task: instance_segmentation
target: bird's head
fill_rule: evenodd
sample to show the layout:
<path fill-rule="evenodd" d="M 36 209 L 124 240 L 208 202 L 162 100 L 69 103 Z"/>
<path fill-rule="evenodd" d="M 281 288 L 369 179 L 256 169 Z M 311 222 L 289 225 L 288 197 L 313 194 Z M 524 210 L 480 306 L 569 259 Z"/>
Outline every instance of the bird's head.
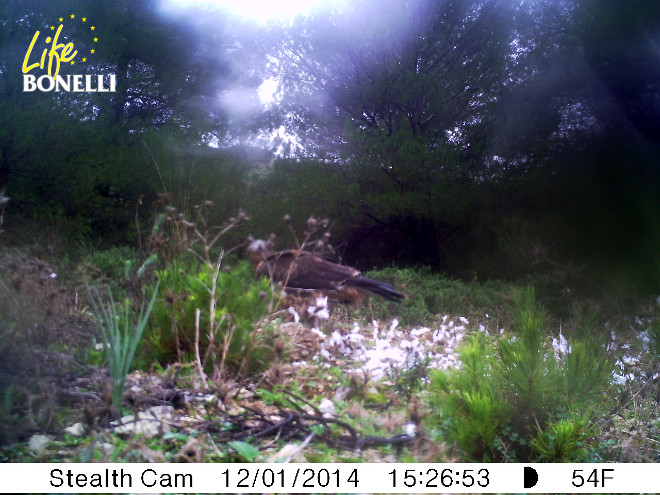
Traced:
<path fill-rule="evenodd" d="M 273 252 L 273 242 L 269 240 L 267 241 L 260 239 L 253 239 L 248 246 L 248 253 L 249 259 L 252 265 L 256 267 L 270 256 Z"/>

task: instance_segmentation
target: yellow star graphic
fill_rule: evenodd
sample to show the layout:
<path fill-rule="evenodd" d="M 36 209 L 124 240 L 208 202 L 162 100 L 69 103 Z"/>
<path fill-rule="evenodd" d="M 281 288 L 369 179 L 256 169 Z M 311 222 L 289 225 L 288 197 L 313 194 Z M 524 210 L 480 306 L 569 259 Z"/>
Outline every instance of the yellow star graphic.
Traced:
<path fill-rule="evenodd" d="M 62 22 L 63 20 L 63 19 L 61 16 L 59 19 L 59 22 Z"/>
<path fill-rule="evenodd" d="M 95 37 L 93 40 L 95 42 L 99 41 L 97 40 L 99 39 Z"/>
<path fill-rule="evenodd" d="M 87 58 L 86 60 L 86 57 L 83 57 L 82 60 L 84 62 L 86 62 Z"/>
<path fill-rule="evenodd" d="M 71 19 L 74 19 L 75 17 L 74 13 L 73 15 L 72 13 L 70 16 Z"/>
<path fill-rule="evenodd" d="M 89 51 L 93 54 L 96 52 L 94 51 L 96 50 L 92 49 Z"/>
<path fill-rule="evenodd" d="M 82 20 L 82 22 L 86 22 L 87 18 L 85 17 L 83 17 Z"/>
<path fill-rule="evenodd" d="M 55 27 L 53 26 L 50 27 L 51 30 L 55 30 Z"/>
<path fill-rule="evenodd" d="M 91 28 L 90 28 L 92 31 L 95 30 L 95 26 L 91 26 Z"/>
<path fill-rule="evenodd" d="M 76 62 L 72 60 L 71 63 L 71 65 L 74 65 L 75 63 Z"/>

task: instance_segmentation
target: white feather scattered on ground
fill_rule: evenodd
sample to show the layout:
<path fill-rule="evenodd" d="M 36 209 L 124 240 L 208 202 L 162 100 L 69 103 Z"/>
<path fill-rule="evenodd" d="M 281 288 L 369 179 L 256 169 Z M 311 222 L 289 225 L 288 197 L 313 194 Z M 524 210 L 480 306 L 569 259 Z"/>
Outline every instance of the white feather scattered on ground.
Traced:
<path fill-rule="evenodd" d="M 435 329 L 420 327 L 407 330 L 398 330 L 399 321 L 394 319 L 386 326 L 381 327 L 377 321 L 372 322 L 371 328 L 362 327 L 356 322 L 350 330 L 334 329 L 328 336 L 315 328 L 314 332 L 323 339 L 320 350 L 315 359 L 333 362 L 338 361 L 344 362 L 347 372 L 362 372 L 375 381 L 387 378 L 389 369 L 405 370 L 426 359 L 430 368 L 446 369 L 459 366 L 457 349 L 466 334 L 469 321 L 463 317 L 458 318 L 460 324 L 456 324 L 447 314 L 442 319 L 442 323 Z M 481 324 L 480 329 L 486 330 Z"/>

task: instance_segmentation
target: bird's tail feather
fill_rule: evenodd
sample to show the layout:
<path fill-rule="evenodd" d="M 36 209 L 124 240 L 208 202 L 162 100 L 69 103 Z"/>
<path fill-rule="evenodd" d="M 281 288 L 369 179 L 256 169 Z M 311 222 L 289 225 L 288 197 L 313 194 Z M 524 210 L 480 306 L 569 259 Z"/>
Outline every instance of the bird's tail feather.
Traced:
<path fill-rule="evenodd" d="M 350 286 L 354 286 L 382 297 L 391 301 L 399 301 L 405 298 L 404 295 L 398 292 L 390 285 L 384 282 L 379 281 L 360 276 L 349 279 L 345 281 L 345 285 Z"/>

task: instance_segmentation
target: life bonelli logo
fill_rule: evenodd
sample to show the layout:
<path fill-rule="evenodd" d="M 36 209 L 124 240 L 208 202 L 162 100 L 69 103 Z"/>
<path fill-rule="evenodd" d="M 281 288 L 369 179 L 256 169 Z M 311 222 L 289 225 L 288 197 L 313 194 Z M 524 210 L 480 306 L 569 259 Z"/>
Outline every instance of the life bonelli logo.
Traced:
<path fill-rule="evenodd" d="M 71 14 L 67 17 L 60 17 L 58 27 L 55 23 L 47 27 L 44 36 L 38 29 L 34 34 L 25 55 L 22 66 L 23 78 L 23 92 L 32 92 L 36 91 L 47 92 L 116 92 L 116 77 L 113 73 L 108 75 L 74 74 L 60 75 L 60 70 L 63 66 L 74 67 L 88 63 L 88 57 L 93 57 L 97 49 L 99 38 L 96 34 L 96 26 L 89 22 L 87 17 L 81 17 L 77 18 L 75 14 Z M 89 33 L 90 48 L 83 53 L 76 49 L 73 42 L 61 42 L 64 38 L 65 20 L 69 28 L 79 34 L 82 27 L 84 33 Z M 38 51 L 43 50 L 39 58 Z M 39 71 L 47 72 L 39 75 Z"/>

